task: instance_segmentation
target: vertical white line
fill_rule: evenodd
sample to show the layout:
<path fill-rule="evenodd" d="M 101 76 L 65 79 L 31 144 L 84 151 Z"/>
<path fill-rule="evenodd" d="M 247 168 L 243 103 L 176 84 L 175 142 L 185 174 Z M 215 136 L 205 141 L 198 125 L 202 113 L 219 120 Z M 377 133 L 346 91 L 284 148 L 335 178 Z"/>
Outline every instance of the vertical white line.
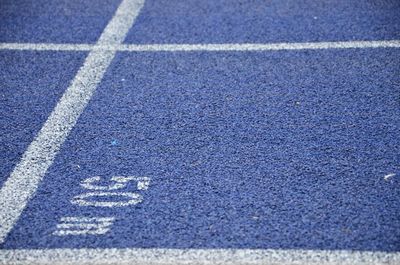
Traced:
<path fill-rule="evenodd" d="M 115 55 L 116 51 L 108 51 L 92 50 L 88 55 L 84 63 L 43 126 L 37 136 L 29 146 L 9 177 L 4 184 L 0 191 L 0 243 L 3 243 L 6 237 L 13 227 L 29 201 L 35 193 L 40 182 L 44 176 L 69 133 L 76 123 L 80 115 L 88 103 L 101 80 L 107 68 L 110 64 Z M 117 45 L 122 43 L 127 33 L 133 24 L 145 0 L 123 0 L 113 17 L 102 33 L 96 45 Z"/>

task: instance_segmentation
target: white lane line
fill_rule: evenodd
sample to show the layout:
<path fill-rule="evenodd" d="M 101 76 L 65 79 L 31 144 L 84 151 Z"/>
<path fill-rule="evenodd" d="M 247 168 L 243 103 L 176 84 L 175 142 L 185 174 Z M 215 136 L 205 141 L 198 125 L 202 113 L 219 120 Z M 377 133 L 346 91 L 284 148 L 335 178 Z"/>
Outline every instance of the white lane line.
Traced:
<path fill-rule="evenodd" d="M 37 51 L 90 51 L 95 48 L 95 44 L 65 44 L 45 43 L 0 43 L 0 50 L 14 50 Z"/>
<path fill-rule="evenodd" d="M 57 44 L 35 43 L 0 43 L 0 50 L 17 50 L 40 51 L 91 51 L 95 50 L 102 51 L 115 51 L 138 52 L 159 52 L 163 51 L 167 52 L 212 51 L 269 51 L 292 50 L 310 50 L 333 49 L 354 49 L 377 48 L 400 48 L 400 40 L 389 40 L 385 41 L 352 41 L 330 42 L 316 42 L 294 43 L 278 43 L 256 44 L 247 43 L 243 44 L 144 44 L 140 45 L 132 44 L 107 44 L 103 43 L 99 44 Z"/>
<path fill-rule="evenodd" d="M 80 115 L 88 103 L 105 72 L 114 57 L 116 51 L 112 50 L 93 50 L 88 54 L 87 58 L 68 88 L 63 95 L 36 137 L 27 149 L 9 177 L 4 184 L 0 191 L 0 244 L 3 243 L 6 237 L 16 222 L 29 201 L 36 191 L 39 184 L 67 136 L 77 121 Z M 97 45 L 116 45 L 122 42 L 133 23 L 143 5 L 144 0 L 123 0 L 109 23 L 98 40 Z"/>
<path fill-rule="evenodd" d="M 337 42 L 317 42 L 295 43 L 281 43 L 259 44 L 163 44 L 141 45 L 120 45 L 119 51 L 268 51 L 291 50 L 308 50 L 331 49 L 341 49 L 364 48 L 387 48 L 391 47 L 400 48 L 400 40 L 393 40 L 391 41 L 359 41 Z"/>
<path fill-rule="evenodd" d="M 346 265 L 369 264 L 367 265 L 394 264 L 400 264 L 400 253 L 350 251 L 302 250 L 244 249 L 119 249 L 111 248 L 109 249 L 56 249 L 34 250 L 0 250 L 0 264 L 19 264 L 23 265 L 30 264 L 46 264 L 50 265 L 65 264 L 91 264 L 95 265 L 118 264 L 133 264 L 148 265 L 153 264 L 173 265 L 206 264 L 215 265 L 230 264 L 235 265 L 254 264 L 267 265 L 300 264 Z"/>

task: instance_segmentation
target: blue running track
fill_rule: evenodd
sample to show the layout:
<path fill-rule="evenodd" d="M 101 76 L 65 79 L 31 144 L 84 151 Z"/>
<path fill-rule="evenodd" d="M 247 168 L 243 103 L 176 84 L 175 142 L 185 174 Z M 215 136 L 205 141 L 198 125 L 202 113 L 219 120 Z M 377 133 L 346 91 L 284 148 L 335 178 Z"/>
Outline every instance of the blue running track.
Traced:
<path fill-rule="evenodd" d="M 394 47 L 343 49 L 315 49 L 260 51 L 117 51 L 97 88 L 22 212 L 0 246 L 0 250 L 109 248 L 128 249 L 246 249 L 354 251 L 383 252 L 398 255 L 400 247 L 400 46 Z M 374 41 L 400 40 L 400 1 L 290 1 L 162 1 L 147 0 L 126 36 L 124 44 L 244 44 Z M 0 47 L 0 187 L 4 185 L 84 62 L 90 50 L 48 51 L 4 49 Z M 63 44 L 95 44 L 120 4 L 119 0 L 93 0 L 19 1 L 3 0 L 0 4 L 0 43 Z M 101 231 L 95 223 L 86 233 L 83 228 L 97 218 L 110 218 Z M 118 181 L 118 177 L 132 177 L 125 181 Z M 23 193 L 22 184 L 14 193 Z"/>

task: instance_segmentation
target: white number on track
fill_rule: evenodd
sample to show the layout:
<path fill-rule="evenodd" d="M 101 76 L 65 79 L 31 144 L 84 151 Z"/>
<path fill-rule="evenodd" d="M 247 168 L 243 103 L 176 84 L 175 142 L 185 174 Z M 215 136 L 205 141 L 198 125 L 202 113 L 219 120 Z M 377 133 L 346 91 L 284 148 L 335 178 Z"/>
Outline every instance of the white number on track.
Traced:
<path fill-rule="evenodd" d="M 132 205 L 136 205 L 142 201 L 142 197 L 140 194 L 132 192 L 124 192 L 116 191 L 127 188 L 129 182 L 133 181 L 137 181 L 137 190 L 141 190 L 143 191 L 148 189 L 150 182 L 150 178 L 146 177 L 126 176 L 128 177 L 120 176 L 115 176 L 111 177 L 111 184 L 107 185 L 103 185 L 97 184 L 101 181 L 101 177 L 95 176 L 86 179 L 82 181 L 80 185 L 84 188 L 92 191 L 75 196 L 71 201 L 71 203 L 81 206 L 110 207 L 120 207 Z"/>

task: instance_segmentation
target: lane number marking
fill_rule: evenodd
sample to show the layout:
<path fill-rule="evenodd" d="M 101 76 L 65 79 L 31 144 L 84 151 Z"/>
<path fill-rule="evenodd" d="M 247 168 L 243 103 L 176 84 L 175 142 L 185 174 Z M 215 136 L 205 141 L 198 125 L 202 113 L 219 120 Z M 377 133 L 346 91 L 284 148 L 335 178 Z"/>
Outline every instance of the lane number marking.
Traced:
<path fill-rule="evenodd" d="M 71 199 L 71 203 L 81 206 L 110 207 L 120 207 L 139 204 L 138 203 L 142 202 L 142 197 L 140 194 L 131 192 L 125 192 L 115 191 L 127 188 L 129 182 L 137 181 L 137 189 L 144 191 L 148 189 L 151 180 L 147 177 L 125 176 L 113 176 L 110 180 L 111 184 L 105 185 L 97 184 L 102 181 L 100 175 L 83 180 L 80 184 L 82 187 L 88 190 L 93 190 L 93 192 L 89 192 L 78 195 Z"/>
<path fill-rule="evenodd" d="M 56 229 L 52 234 L 57 236 L 76 235 L 101 235 L 107 233 L 112 225 L 115 219 L 114 217 L 94 217 L 90 218 L 86 217 L 62 217 L 59 224 L 57 224 Z"/>
<path fill-rule="evenodd" d="M 128 185 L 135 181 L 137 191 L 145 191 L 149 188 L 150 182 L 150 177 L 122 176 L 112 176 L 109 181 L 103 180 L 99 175 L 82 180 L 80 186 L 86 190 L 86 192 L 75 196 L 70 200 L 71 204 L 80 206 L 81 207 L 89 206 L 96 207 L 123 207 L 135 205 L 143 201 L 143 197 L 141 194 L 134 192 L 127 191 L 125 190 L 133 187 Z M 115 217 L 62 217 L 57 225 L 53 235 L 59 236 L 74 235 L 102 235 L 108 232 L 116 219 Z"/>
<path fill-rule="evenodd" d="M 80 184 L 83 188 L 91 190 L 105 190 L 109 191 L 114 190 L 121 189 L 126 187 L 129 181 L 137 181 L 137 189 L 140 190 L 147 190 L 150 182 L 150 178 L 146 177 L 126 176 L 128 177 L 120 176 L 115 176 L 111 177 L 111 181 L 115 182 L 114 184 L 106 186 L 96 185 L 93 184 L 93 183 L 102 181 L 100 176 L 94 176 L 96 177 L 91 177 L 84 180 Z"/>
<path fill-rule="evenodd" d="M 139 194 L 131 192 L 90 192 L 81 194 L 74 197 L 71 201 L 72 204 L 76 204 L 80 206 L 85 206 L 106 207 L 122 207 L 132 205 L 136 205 L 142 201 L 142 196 Z M 102 197 L 106 198 L 103 200 L 98 200 Z M 93 200 L 89 200 L 90 197 Z M 120 197 L 122 199 L 116 199 Z"/>

